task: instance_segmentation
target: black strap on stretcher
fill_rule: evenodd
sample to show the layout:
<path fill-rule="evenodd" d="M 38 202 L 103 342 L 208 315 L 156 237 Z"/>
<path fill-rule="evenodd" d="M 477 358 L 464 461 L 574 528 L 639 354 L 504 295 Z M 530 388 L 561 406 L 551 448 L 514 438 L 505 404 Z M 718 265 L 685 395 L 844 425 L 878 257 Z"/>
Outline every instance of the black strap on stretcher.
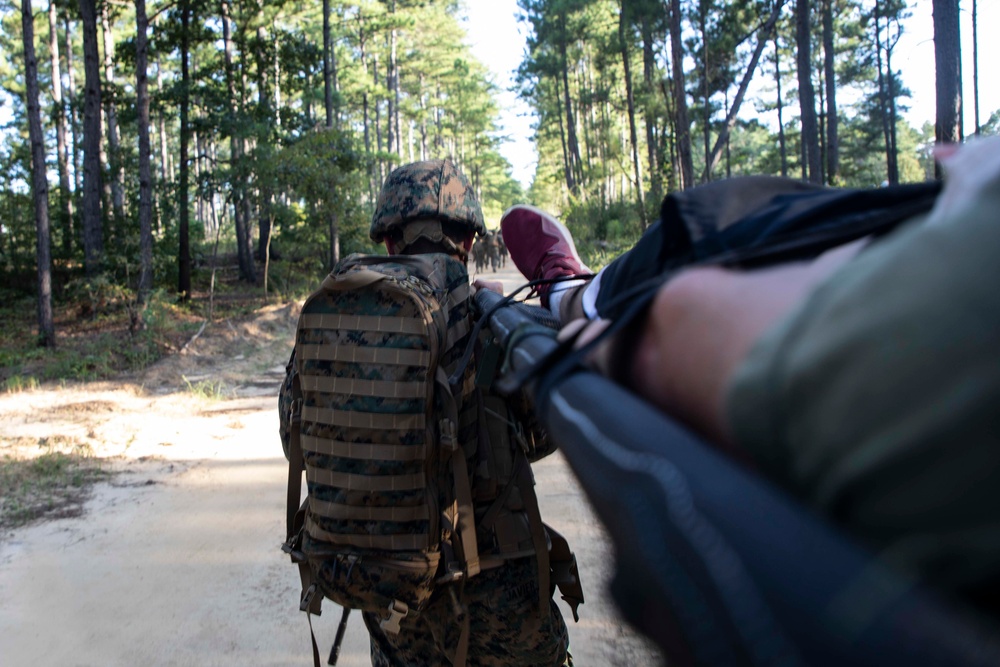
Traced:
<path fill-rule="evenodd" d="M 710 448 L 693 434 L 617 384 L 581 366 L 556 363 L 533 379 L 534 399 L 541 421 L 560 447 L 614 543 L 617 562 L 612 594 L 628 621 L 663 647 L 673 665 L 793 666 L 1000 665 L 1000 645 L 995 636 L 915 583 L 891 570 L 827 522 L 766 481 Z M 525 372 L 561 349 L 551 328 L 547 332 L 521 308 L 498 307 L 490 316 L 490 326 L 506 353 L 506 372 L 511 376 L 532 377 Z M 486 314 L 503 298 L 482 289 L 476 296 L 477 307 Z"/>

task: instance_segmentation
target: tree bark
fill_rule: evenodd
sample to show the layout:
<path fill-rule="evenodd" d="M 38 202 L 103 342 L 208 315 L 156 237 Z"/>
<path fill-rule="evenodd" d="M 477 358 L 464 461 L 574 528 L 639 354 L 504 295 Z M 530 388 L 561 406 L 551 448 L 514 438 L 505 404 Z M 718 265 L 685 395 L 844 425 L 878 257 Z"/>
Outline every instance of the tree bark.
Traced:
<path fill-rule="evenodd" d="M 189 152 L 190 130 L 189 123 L 190 101 L 190 88 L 191 82 L 189 73 L 191 9 L 189 0 L 180 0 L 179 6 L 181 21 L 180 54 L 181 64 L 180 129 L 178 203 L 178 295 L 183 302 L 191 298 L 191 262 L 189 233 L 190 223 L 189 196 Z"/>
<path fill-rule="evenodd" d="M 889 159 L 888 164 L 889 183 L 898 185 L 899 179 L 897 133 L 897 124 L 898 118 L 896 100 L 895 76 L 891 64 L 892 54 L 900 33 L 897 21 L 896 39 L 894 41 L 889 31 L 890 23 L 887 19 L 886 44 L 886 59 L 888 106 L 888 123 L 889 129 L 887 150 Z"/>
<path fill-rule="evenodd" d="M 97 35 L 96 0 L 79 0 L 83 33 L 85 76 L 83 136 L 83 189 L 81 213 L 82 219 L 85 271 L 88 276 L 94 276 L 100 271 L 104 253 L 101 211 L 101 90 Z"/>
<path fill-rule="evenodd" d="M 79 150 L 80 143 L 78 135 L 77 106 L 75 99 L 76 91 L 74 67 L 71 23 L 68 17 L 64 16 L 64 28 L 66 43 L 66 67 L 68 90 L 68 105 L 67 114 L 72 147 L 71 160 L 73 167 L 73 189 L 75 194 L 79 195 L 82 191 L 82 171 Z"/>
<path fill-rule="evenodd" d="M 45 149 L 41 121 L 37 73 L 38 67 L 34 44 L 33 15 L 30 0 L 22 0 L 21 8 L 25 67 L 26 101 L 31 149 L 32 190 L 35 214 L 37 279 L 38 288 L 37 311 L 39 332 L 38 341 L 40 346 L 53 347 L 56 341 L 55 337 L 52 305 L 51 256 L 48 201 L 48 186 L 45 159 Z"/>
<path fill-rule="evenodd" d="M 63 253 L 68 257 L 72 253 L 73 230 L 73 209 L 68 160 L 66 113 L 62 92 L 58 34 L 58 19 L 55 1 L 50 0 L 48 12 L 49 28 L 49 44 L 51 68 L 52 98 L 54 107 L 57 141 L 57 159 L 60 189 L 59 200 L 60 219 L 59 224 L 61 235 Z"/>
<path fill-rule="evenodd" d="M 777 108 L 780 159 L 781 165 L 781 177 L 787 177 L 788 173 L 788 168 L 787 149 L 783 118 L 783 104 L 781 88 L 780 49 L 778 32 L 776 31 L 774 35 L 774 49 L 775 79 L 777 95 L 776 103 Z"/>
<path fill-rule="evenodd" d="M 153 242 L 152 229 L 152 181 L 149 98 L 148 85 L 148 18 L 146 12 L 145 0 L 135 0 L 136 16 L 136 95 L 138 118 L 139 204 L 140 260 L 140 273 L 138 287 L 138 299 L 140 303 L 146 303 L 153 284 L 152 253 Z"/>
<path fill-rule="evenodd" d="M 827 184 L 836 185 L 839 180 L 839 139 L 838 135 L 839 125 L 836 97 L 835 55 L 833 9 L 834 0 L 824 0 L 823 11 L 823 34 L 826 101 L 826 168 Z"/>
<path fill-rule="evenodd" d="M 676 119 L 675 123 L 677 151 L 680 164 L 680 176 L 679 189 L 683 190 L 694 185 L 694 176 L 691 149 L 690 122 L 688 118 L 685 79 L 683 65 L 684 54 L 681 29 L 682 19 L 680 0 L 671 0 L 670 25 L 672 64 L 674 87 L 674 103 Z"/>
<path fill-rule="evenodd" d="M 973 100 L 975 131 L 975 135 L 979 136 L 981 134 L 980 107 L 978 55 L 978 11 L 977 0 L 972 0 L 972 21 L 973 67 Z"/>
<path fill-rule="evenodd" d="M 810 22 L 810 0 L 797 0 L 796 17 L 796 39 L 799 94 L 802 129 L 802 149 L 805 167 L 807 171 L 807 180 L 814 183 L 822 183 L 822 167 L 819 145 L 818 128 L 814 90 L 811 78 L 812 68 Z"/>
<path fill-rule="evenodd" d="M 124 195 L 124 170 L 121 162 L 120 135 L 116 105 L 113 94 L 105 95 L 108 153 L 108 162 L 112 175 L 110 181 L 114 216 L 117 229 L 122 232 L 126 215 Z M 115 46 L 112 32 L 108 2 L 101 2 L 101 19 L 104 48 L 104 73 L 108 91 L 113 93 L 115 82 L 115 74 L 113 60 Z"/>
<path fill-rule="evenodd" d="M 653 36 L 649 13 L 644 10 L 641 20 L 641 29 L 643 45 L 643 80 L 646 99 L 644 111 L 647 148 L 648 171 L 650 180 L 651 194 L 655 201 L 659 200 L 662 193 L 662 179 L 661 166 L 658 159 L 656 130 L 657 126 L 652 103 L 653 89 L 656 67 Z"/>
<path fill-rule="evenodd" d="M 324 99 L 326 118 L 326 128 L 333 128 L 333 102 L 332 69 L 330 59 L 331 47 L 330 8 L 330 0 L 323 0 L 322 13 L 323 11 L 323 54 L 324 88 Z M 359 21 L 361 12 L 359 10 Z"/>
<path fill-rule="evenodd" d="M 170 168 L 166 127 L 166 114 L 163 110 L 158 115 L 158 126 L 161 181 L 165 183 L 172 183 L 174 178 Z M 162 65 L 157 62 L 157 90 L 162 93 L 163 89 L 162 69 Z"/>
<path fill-rule="evenodd" d="M 933 0 L 933 13 L 936 73 L 936 143 L 959 143 L 963 140 L 962 117 L 962 89 L 959 8 L 959 0 Z M 936 167 L 936 174 L 941 177 L 940 167 Z"/>
<path fill-rule="evenodd" d="M 564 103 L 566 118 L 567 147 L 570 160 L 570 165 L 574 175 L 573 180 L 574 185 L 571 189 L 572 194 L 579 195 L 580 189 L 582 161 L 576 131 L 576 124 L 569 87 L 567 45 L 566 18 L 564 14 L 560 16 L 561 33 L 559 39 L 561 73 L 563 84 Z"/>
<path fill-rule="evenodd" d="M 629 135 L 631 146 L 636 201 L 642 229 L 644 232 L 648 225 L 645 207 L 642 176 L 638 145 L 634 105 L 634 95 L 631 74 L 631 70 L 626 28 L 627 20 L 627 9 L 623 0 L 620 3 L 619 30 L 619 38 L 626 88 L 626 100 L 629 125 Z"/>

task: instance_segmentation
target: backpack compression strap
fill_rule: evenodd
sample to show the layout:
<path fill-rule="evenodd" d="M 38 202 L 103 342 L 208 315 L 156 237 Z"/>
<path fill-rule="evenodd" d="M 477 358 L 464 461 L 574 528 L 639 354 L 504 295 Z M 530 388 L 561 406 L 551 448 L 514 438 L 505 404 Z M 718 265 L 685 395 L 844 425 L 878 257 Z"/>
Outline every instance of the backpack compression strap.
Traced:
<path fill-rule="evenodd" d="M 289 458 L 286 509 L 286 541 L 282 546 L 282 550 L 290 555 L 292 562 L 298 565 L 302 589 L 300 601 L 300 610 L 306 612 L 310 630 L 314 667 L 319 667 L 320 661 L 319 652 L 311 622 L 311 615 L 320 615 L 323 596 L 319 592 L 307 560 L 301 549 L 307 500 L 300 503 L 302 473 L 304 469 L 304 459 L 301 446 L 301 414 L 302 400 L 298 373 L 294 372 L 292 383 L 293 400 L 289 417 L 290 430 L 289 445 Z"/>
<path fill-rule="evenodd" d="M 455 500 L 457 504 L 457 521 L 454 527 L 459 539 L 466 578 L 479 574 L 480 567 L 470 480 L 464 449 L 459 444 L 457 435 L 458 425 L 458 407 L 445 371 L 439 366 L 436 371 L 435 380 L 439 387 L 445 414 L 439 425 L 442 451 L 450 457 L 455 487 Z"/>

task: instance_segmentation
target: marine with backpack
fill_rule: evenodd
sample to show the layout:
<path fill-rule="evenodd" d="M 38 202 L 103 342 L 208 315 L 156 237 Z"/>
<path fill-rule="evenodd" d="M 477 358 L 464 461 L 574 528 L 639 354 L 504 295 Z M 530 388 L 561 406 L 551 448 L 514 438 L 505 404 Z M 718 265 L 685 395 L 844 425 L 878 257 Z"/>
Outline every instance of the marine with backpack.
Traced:
<path fill-rule="evenodd" d="M 583 600 L 575 560 L 564 539 L 541 520 L 529 464 L 554 451 L 550 440 L 538 428 L 524 400 L 500 398 L 490 387 L 500 360 L 492 351 L 490 331 L 475 326 L 466 261 L 474 234 L 485 232 L 481 211 L 469 182 L 449 161 L 431 161 L 402 166 L 387 177 L 374 212 L 371 239 L 387 242 L 391 256 L 351 256 L 342 261 L 302 306 L 293 350 L 279 400 L 282 440 L 289 462 L 286 554 L 299 566 L 303 589 L 299 609 L 317 615 L 324 596 L 346 609 L 330 661 L 334 662 L 349 609 L 361 609 L 372 638 L 373 664 L 563 664 L 569 661 L 566 628 L 550 594 L 556 584 L 574 611 Z M 300 503 L 302 471 L 308 484 L 305 501 Z M 319 664 L 318 645 L 313 637 L 313 663 Z"/>

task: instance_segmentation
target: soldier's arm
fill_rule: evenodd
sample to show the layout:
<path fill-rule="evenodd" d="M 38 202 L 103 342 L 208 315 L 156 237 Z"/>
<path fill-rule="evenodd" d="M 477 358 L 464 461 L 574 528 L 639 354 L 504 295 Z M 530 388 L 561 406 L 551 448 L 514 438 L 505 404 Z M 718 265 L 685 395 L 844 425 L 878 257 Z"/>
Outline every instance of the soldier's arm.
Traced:
<path fill-rule="evenodd" d="M 763 333 L 806 299 L 815 286 L 855 255 L 866 241 L 859 241 L 831 251 L 812 261 L 753 271 L 736 271 L 717 268 L 699 268 L 686 271 L 660 289 L 643 324 L 629 362 L 626 383 L 635 391 L 671 415 L 684 421 L 727 450 L 734 445 L 727 423 L 724 402 L 729 381 L 754 344 Z"/>

